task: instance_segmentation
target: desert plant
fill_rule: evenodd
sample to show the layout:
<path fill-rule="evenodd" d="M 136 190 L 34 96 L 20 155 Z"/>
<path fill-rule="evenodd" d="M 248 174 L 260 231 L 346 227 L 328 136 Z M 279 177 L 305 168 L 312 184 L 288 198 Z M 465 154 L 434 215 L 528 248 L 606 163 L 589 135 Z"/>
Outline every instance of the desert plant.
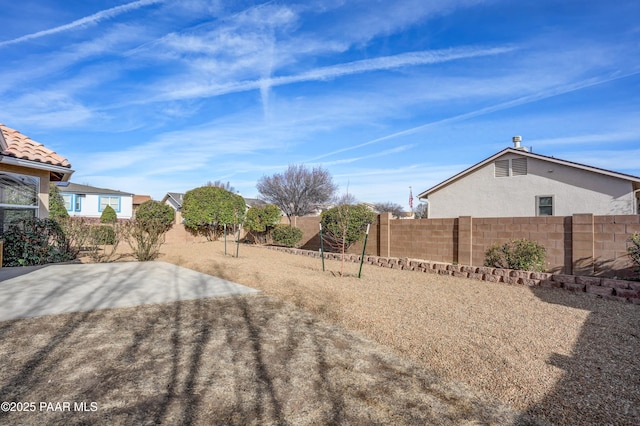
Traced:
<path fill-rule="evenodd" d="M 67 240 L 61 227 L 55 220 L 47 219 L 29 218 L 13 222 L 4 234 L 3 266 L 27 266 L 61 262 L 70 260 L 75 257 L 66 250 L 67 246 Z"/>
<path fill-rule="evenodd" d="M 295 247 L 303 237 L 303 233 L 301 229 L 288 225 L 282 224 L 278 224 L 273 228 L 272 232 L 272 236 L 274 243 L 280 245 L 288 247 Z"/>
<path fill-rule="evenodd" d="M 485 256 L 485 266 L 510 269 L 533 271 L 545 271 L 545 262 L 546 248 L 535 241 L 524 239 L 518 239 L 501 245 L 495 244 L 486 251 Z"/>
<path fill-rule="evenodd" d="M 52 182 L 50 182 L 49 189 L 49 218 L 55 220 L 65 219 L 69 217 L 63 198 L 59 191 L 58 187 Z"/>
<path fill-rule="evenodd" d="M 266 242 L 267 234 L 280 222 L 282 214 L 280 209 L 276 206 L 272 204 L 268 204 L 263 206 L 252 206 L 247 212 L 244 224 L 245 227 L 253 237 L 254 241 L 264 243 Z"/>
<path fill-rule="evenodd" d="M 120 243 L 124 237 L 124 225 L 121 221 L 116 223 L 107 225 L 90 225 L 90 231 L 86 246 L 89 255 L 94 262 L 103 263 L 113 261 Z"/>
<path fill-rule="evenodd" d="M 92 229 L 93 228 L 84 217 L 68 217 L 66 218 L 58 219 L 57 221 L 65 236 L 65 246 L 64 251 L 69 253 L 72 258 L 76 258 L 79 253 L 86 245 L 90 240 Z"/>
<path fill-rule="evenodd" d="M 149 261 L 158 258 L 160 247 L 164 242 L 165 234 L 167 230 L 166 223 L 163 219 L 156 218 L 148 220 L 142 220 L 135 219 L 122 224 L 123 233 L 125 238 L 133 252 L 134 257 L 139 261 Z"/>
<path fill-rule="evenodd" d="M 629 246 L 627 246 L 627 252 L 631 260 L 636 268 L 636 272 L 638 273 L 638 277 L 640 277 L 640 234 L 636 231 L 628 240 Z"/>
<path fill-rule="evenodd" d="M 94 244 L 99 245 L 114 245 L 116 241 L 116 233 L 113 226 L 105 225 L 99 225 L 91 227 L 91 238 Z"/>
<path fill-rule="evenodd" d="M 117 215 L 115 211 L 111 206 L 107 205 L 104 209 L 101 215 L 100 220 L 101 223 L 116 223 L 117 221 Z"/>

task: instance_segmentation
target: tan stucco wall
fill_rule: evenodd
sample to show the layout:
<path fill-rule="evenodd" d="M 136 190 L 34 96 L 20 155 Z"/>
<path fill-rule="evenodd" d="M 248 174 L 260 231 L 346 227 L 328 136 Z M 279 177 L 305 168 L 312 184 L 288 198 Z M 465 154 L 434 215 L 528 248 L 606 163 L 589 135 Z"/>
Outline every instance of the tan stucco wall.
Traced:
<path fill-rule="evenodd" d="M 452 183 L 429 195 L 429 218 L 449 218 L 462 216 L 485 217 L 517 217 L 537 215 L 536 196 L 554 196 L 554 216 L 568 216 L 578 213 L 591 213 L 597 215 L 622 215 L 635 213 L 635 201 L 631 182 L 621 179 L 553 163 L 534 158 L 528 158 L 528 174 L 523 176 L 495 177 L 493 162 Z M 520 157 L 516 154 L 508 154 L 498 159 L 511 159 Z"/>
<path fill-rule="evenodd" d="M 47 171 L 10 165 L 2 164 L 0 162 L 0 172 L 6 172 L 38 177 L 40 182 L 39 200 L 38 217 L 41 218 L 48 218 L 49 214 L 49 185 L 50 173 Z"/>

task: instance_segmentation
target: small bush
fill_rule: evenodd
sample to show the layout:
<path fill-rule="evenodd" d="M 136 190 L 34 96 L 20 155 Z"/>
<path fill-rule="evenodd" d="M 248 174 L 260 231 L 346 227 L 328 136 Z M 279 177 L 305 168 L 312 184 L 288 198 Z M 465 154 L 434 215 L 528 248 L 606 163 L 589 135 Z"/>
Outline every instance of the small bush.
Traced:
<path fill-rule="evenodd" d="M 628 254 L 631 260 L 634 264 L 639 278 L 640 276 L 640 235 L 637 231 L 627 241 L 631 244 L 627 248 Z"/>
<path fill-rule="evenodd" d="M 106 206 L 103 211 L 100 218 L 100 222 L 103 223 L 116 223 L 117 221 L 117 215 L 114 209 L 110 206 Z"/>
<path fill-rule="evenodd" d="M 502 245 L 495 244 L 485 252 L 485 266 L 510 269 L 532 271 L 545 271 L 545 263 L 546 249 L 537 242 L 525 239 L 511 241 Z"/>
<path fill-rule="evenodd" d="M 99 245 L 114 245 L 116 241 L 116 235 L 115 231 L 113 227 L 108 225 L 100 225 L 92 228 L 91 235 L 94 244 Z"/>
<path fill-rule="evenodd" d="M 68 246 L 66 238 L 62 229 L 56 221 L 48 219 L 31 218 L 14 222 L 4 234 L 3 266 L 27 266 L 68 261 L 73 259 L 74 255 L 65 250 Z"/>
<path fill-rule="evenodd" d="M 160 253 L 160 247 L 164 242 L 167 228 L 166 221 L 156 218 L 157 219 L 142 220 L 136 219 L 127 222 L 123 224 L 123 230 L 128 243 L 133 252 L 134 257 L 139 261 L 150 261 L 156 259 Z"/>
<path fill-rule="evenodd" d="M 303 233 L 301 229 L 287 225 L 283 224 L 279 224 L 274 227 L 272 233 L 272 237 L 275 244 L 284 246 L 289 247 L 295 247 L 303 237 Z"/>

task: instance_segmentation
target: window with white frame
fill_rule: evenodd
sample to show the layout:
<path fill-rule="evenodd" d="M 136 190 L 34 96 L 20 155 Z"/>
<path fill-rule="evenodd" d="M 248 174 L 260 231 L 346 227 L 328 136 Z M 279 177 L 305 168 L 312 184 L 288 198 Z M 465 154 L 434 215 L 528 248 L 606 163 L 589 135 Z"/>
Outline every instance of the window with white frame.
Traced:
<path fill-rule="evenodd" d="M 38 217 L 39 189 L 40 182 L 38 177 L 12 173 L 0 172 L 0 232 L 6 231 L 11 223 L 17 220 L 28 218 Z"/>
<path fill-rule="evenodd" d="M 82 199 L 85 196 L 81 194 L 64 194 L 64 193 L 60 195 L 62 195 L 64 202 L 65 207 L 67 211 L 72 212 L 70 211 L 80 212 L 82 209 Z"/>
<path fill-rule="evenodd" d="M 116 212 L 120 212 L 121 198 L 118 196 L 107 196 L 101 195 L 100 198 L 100 206 L 99 211 L 102 212 L 107 206 L 111 206 Z"/>
<path fill-rule="evenodd" d="M 536 196 L 536 208 L 537 216 L 553 216 L 554 212 L 554 196 Z"/>
<path fill-rule="evenodd" d="M 73 198 L 74 198 L 73 194 L 61 194 L 64 202 L 65 207 L 67 211 L 72 211 L 73 203 Z"/>

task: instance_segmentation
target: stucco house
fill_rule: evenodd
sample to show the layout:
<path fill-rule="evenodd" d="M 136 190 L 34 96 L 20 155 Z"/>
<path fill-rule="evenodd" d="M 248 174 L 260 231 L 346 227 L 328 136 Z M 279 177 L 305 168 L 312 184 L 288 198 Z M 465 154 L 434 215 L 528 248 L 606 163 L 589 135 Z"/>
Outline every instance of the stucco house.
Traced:
<path fill-rule="evenodd" d="M 133 200 L 134 194 L 120 191 L 66 182 L 56 183 L 64 200 L 66 208 L 70 216 L 78 216 L 92 218 L 100 218 L 106 206 L 111 206 L 115 211 L 119 219 L 131 219 L 133 215 Z"/>
<path fill-rule="evenodd" d="M 11 221 L 28 217 L 48 218 L 49 212 L 49 182 L 66 182 L 74 172 L 68 160 L 41 144 L 32 140 L 16 130 L 0 124 L 0 233 L 6 230 Z"/>
<path fill-rule="evenodd" d="M 521 146 L 521 138 L 517 135 L 513 140 L 514 146 L 505 149 L 419 194 L 417 198 L 427 202 L 428 218 L 450 218 L 463 216 L 486 217 L 564 216 L 583 213 L 591 213 L 595 215 L 621 215 L 640 214 L 640 177 L 594 167 L 531 152 Z"/>

